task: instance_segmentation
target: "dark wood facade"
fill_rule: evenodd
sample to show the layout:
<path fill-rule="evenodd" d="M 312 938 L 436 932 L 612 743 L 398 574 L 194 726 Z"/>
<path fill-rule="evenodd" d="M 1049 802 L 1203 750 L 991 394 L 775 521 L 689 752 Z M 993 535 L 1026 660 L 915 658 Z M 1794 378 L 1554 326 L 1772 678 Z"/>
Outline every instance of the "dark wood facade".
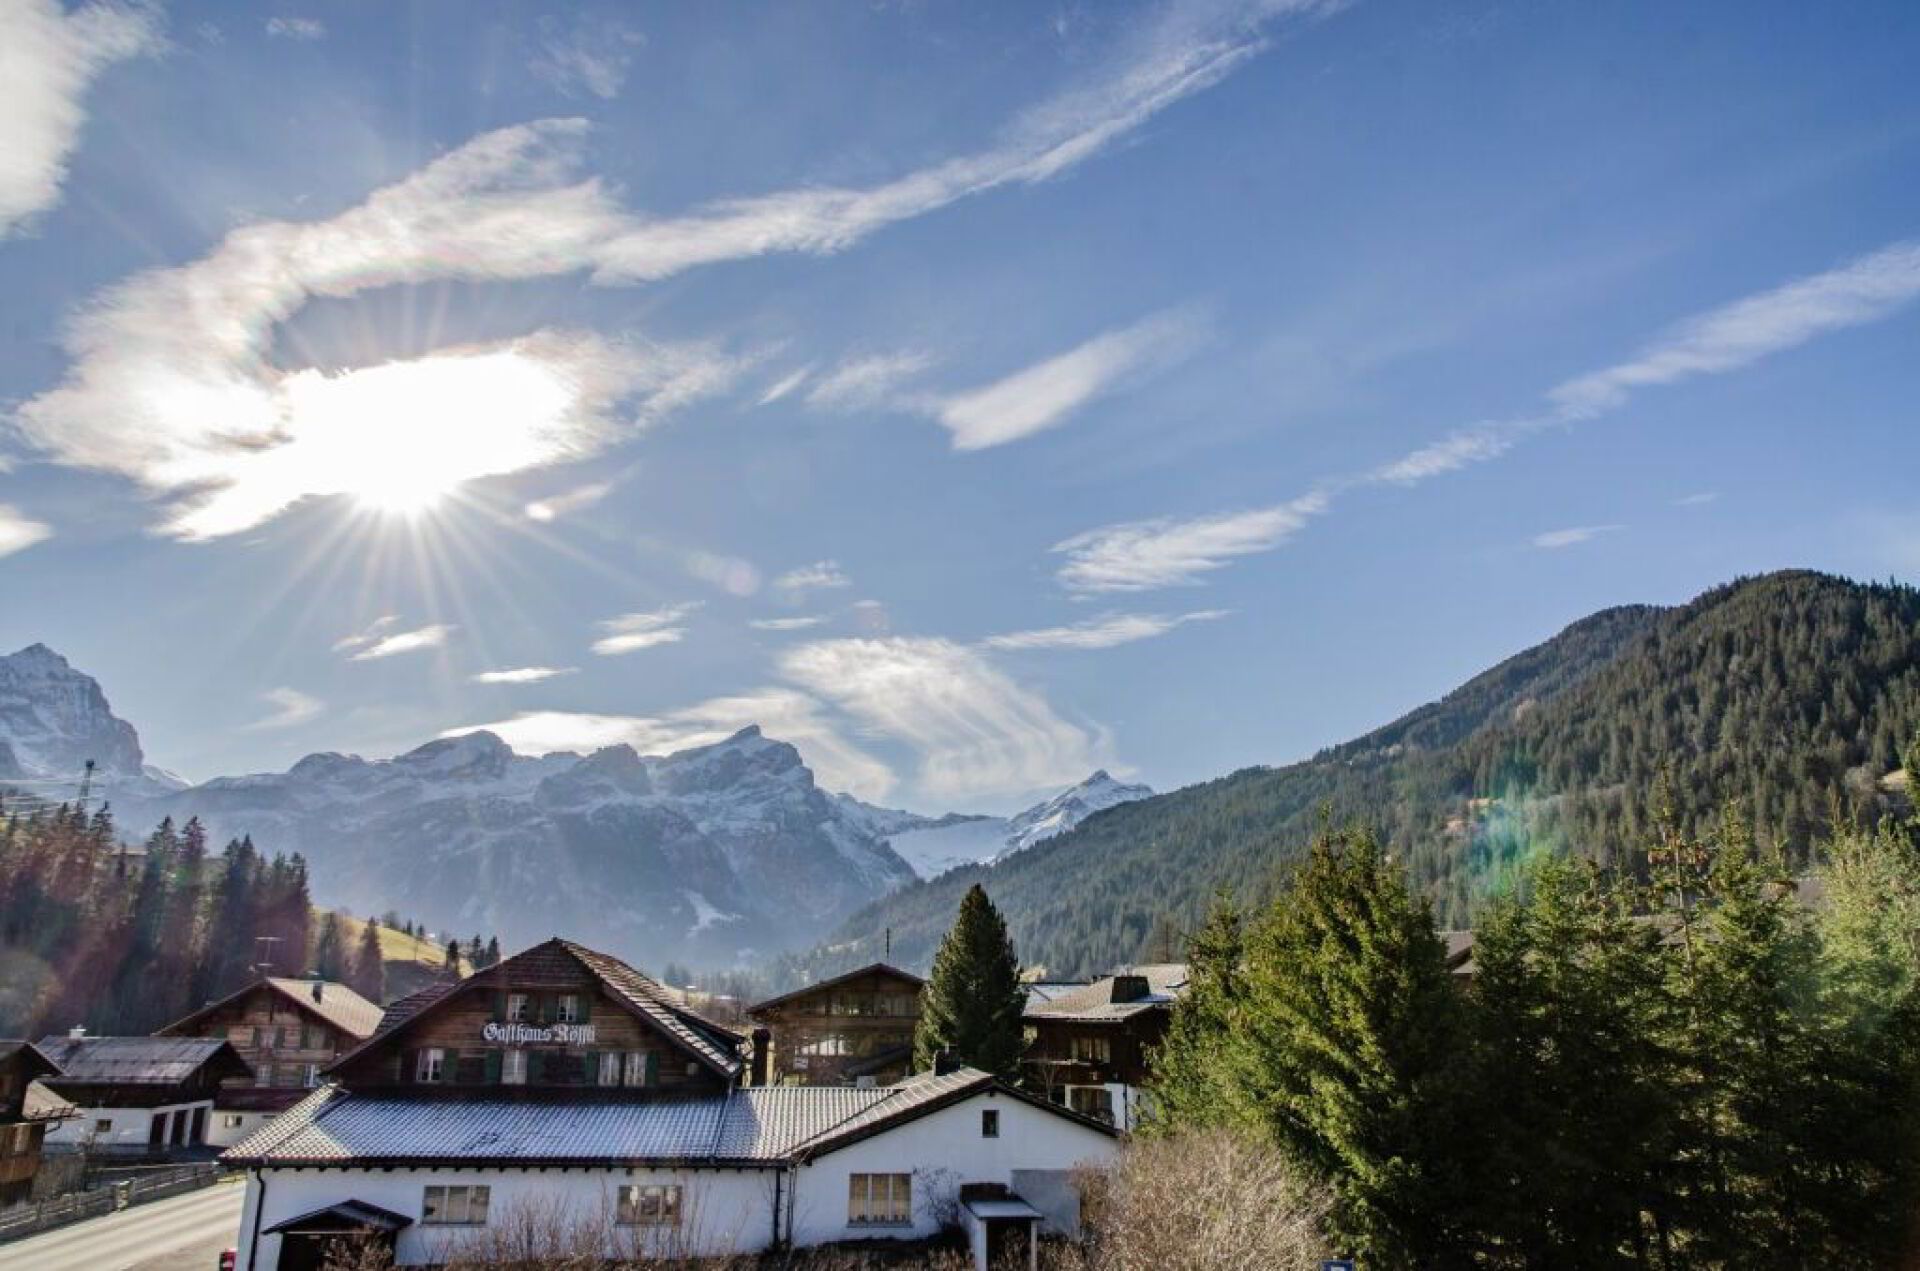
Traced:
<path fill-rule="evenodd" d="M 882 962 L 755 1005 L 747 1012 L 756 1025 L 755 1084 L 852 1085 L 863 1081 L 880 1086 L 893 1083 L 911 1073 L 913 1036 L 920 1017 L 924 982 L 918 977 Z"/>
<path fill-rule="evenodd" d="M 215 1038 L 228 1041 L 248 1064 L 252 1075 L 229 1080 L 229 1088 L 268 1088 L 294 1091 L 317 1084 L 319 1074 L 372 1035 L 380 1018 L 380 1008 L 342 985 L 321 981 L 264 979 L 157 1031 L 156 1036 Z"/>
<path fill-rule="evenodd" d="M 0 1040 L 0 1207 L 28 1200 L 40 1166 L 47 1119 L 30 1115 L 26 1105 L 29 1085 L 38 1078 L 57 1074 L 58 1068 L 31 1044 L 22 1040 Z"/>
<path fill-rule="evenodd" d="M 402 1019 L 390 1022 L 372 1040 L 340 1060 L 328 1073 L 350 1089 L 406 1088 L 435 1089 L 595 1087 L 713 1093 L 733 1085 L 744 1066 L 739 1053 L 746 1039 L 687 1010 L 660 986 L 615 960 L 560 941 L 551 941 L 472 976 Z"/>
<path fill-rule="evenodd" d="M 1027 1088 L 1086 1115 L 1130 1128 L 1130 1110 L 1115 1105 L 1116 1094 L 1123 1099 L 1148 1083 L 1151 1053 L 1161 1044 L 1169 1027 L 1174 996 L 1185 985 L 1185 968 L 1171 964 L 1144 969 L 1145 973 L 1117 973 L 1048 1001 L 1031 1003 L 1023 1018 L 1029 1045 L 1022 1064 Z"/>

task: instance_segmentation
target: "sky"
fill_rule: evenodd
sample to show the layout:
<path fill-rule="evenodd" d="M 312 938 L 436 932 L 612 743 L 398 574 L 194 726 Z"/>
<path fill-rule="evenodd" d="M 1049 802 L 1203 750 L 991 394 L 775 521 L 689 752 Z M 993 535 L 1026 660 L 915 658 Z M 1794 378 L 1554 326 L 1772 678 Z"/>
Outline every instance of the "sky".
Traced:
<path fill-rule="evenodd" d="M 499 1 L 0 4 L 0 647 L 43 641 L 98 678 L 155 763 L 192 778 L 281 769 L 314 750 L 381 756 L 484 725 L 527 753 L 629 742 L 646 753 L 714 741 L 749 723 L 796 744 L 825 787 L 916 810 L 1009 811 L 1103 767 L 1162 789 L 1304 755 L 1380 724 L 1603 606 L 1678 602 L 1736 576 L 1798 566 L 1867 578 L 1920 577 L 1920 8 L 1904 2 L 1847 6 L 1378 0 L 525 6 Z"/>

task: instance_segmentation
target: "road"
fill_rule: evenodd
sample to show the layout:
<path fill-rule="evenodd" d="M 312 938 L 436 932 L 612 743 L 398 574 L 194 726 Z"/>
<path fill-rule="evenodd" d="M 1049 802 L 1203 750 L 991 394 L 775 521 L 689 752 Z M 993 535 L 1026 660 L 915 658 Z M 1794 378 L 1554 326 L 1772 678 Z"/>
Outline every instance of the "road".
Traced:
<path fill-rule="evenodd" d="M 239 1183 L 228 1182 L 88 1220 L 0 1246 L 0 1271 L 216 1271 L 219 1252 L 236 1244 L 244 1189 Z"/>

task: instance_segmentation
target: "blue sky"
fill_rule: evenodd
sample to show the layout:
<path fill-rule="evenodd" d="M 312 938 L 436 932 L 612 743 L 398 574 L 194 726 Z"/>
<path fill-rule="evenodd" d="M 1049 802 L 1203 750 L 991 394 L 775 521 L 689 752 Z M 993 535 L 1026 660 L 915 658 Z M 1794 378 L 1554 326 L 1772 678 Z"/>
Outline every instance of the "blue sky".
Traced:
<path fill-rule="evenodd" d="M 101 679 L 156 761 L 193 777 L 280 768 L 314 749 L 386 755 L 449 731 L 492 724 L 520 748 L 676 747 L 756 722 L 798 744 L 829 786 L 916 808 L 1010 809 L 1101 764 L 1166 788 L 1346 739 L 1604 605 L 1677 601 L 1738 574 L 1805 565 L 1869 578 L 1920 574 L 1920 303 L 1920 11 L 1911 6 L 1712 5 L 1317 2 L 521 6 L 499 3 L 88 6 L 0 0 L 0 60 L 21 104 L 0 121 L 0 644 L 46 641 Z"/>

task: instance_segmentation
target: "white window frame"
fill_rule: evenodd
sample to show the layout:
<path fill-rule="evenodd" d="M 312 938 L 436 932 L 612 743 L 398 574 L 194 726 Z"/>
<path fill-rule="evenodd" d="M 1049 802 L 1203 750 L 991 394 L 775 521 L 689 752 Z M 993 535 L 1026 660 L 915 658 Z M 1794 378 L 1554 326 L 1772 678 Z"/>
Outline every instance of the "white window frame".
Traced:
<path fill-rule="evenodd" d="M 528 1076 L 528 1052 L 523 1049 L 508 1049 L 502 1053 L 501 1080 L 502 1085 L 526 1085 Z"/>
<path fill-rule="evenodd" d="M 245 1115 L 238 1113 L 222 1114 L 222 1129 L 237 1129 L 243 1127 L 245 1123 Z"/>
<path fill-rule="evenodd" d="M 571 1024 L 580 1022 L 580 995 L 572 993 L 558 995 L 556 1001 L 554 1022 Z"/>
<path fill-rule="evenodd" d="M 438 1084 L 444 1081 L 446 1053 L 444 1048 L 424 1048 L 418 1052 L 416 1063 L 415 1078 L 416 1083 Z"/>
<path fill-rule="evenodd" d="M 681 1220 L 681 1186 L 677 1184 L 632 1184 L 619 1186 L 617 1198 L 616 1224 L 622 1226 L 677 1227 Z"/>
<path fill-rule="evenodd" d="M 912 1223 L 912 1174 L 855 1173 L 849 1175 L 849 1226 L 865 1228 L 880 1227 L 910 1227 Z"/>
<path fill-rule="evenodd" d="M 527 1022 L 530 1017 L 530 995 L 523 993 L 509 993 L 506 998 L 506 1022 Z"/>
<path fill-rule="evenodd" d="M 423 1190 L 421 1221 L 422 1226 L 483 1226 L 487 1224 L 490 1205 L 490 1186 L 485 1184 L 456 1184 L 452 1185 L 428 1185 Z"/>
<path fill-rule="evenodd" d="M 620 1052 L 602 1052 L 599 1057 L 599 1070 L 595 1076 L 596 1084 L 603 1086 L 619 1086 L 621 1082 L 623 1064 Z"/>

